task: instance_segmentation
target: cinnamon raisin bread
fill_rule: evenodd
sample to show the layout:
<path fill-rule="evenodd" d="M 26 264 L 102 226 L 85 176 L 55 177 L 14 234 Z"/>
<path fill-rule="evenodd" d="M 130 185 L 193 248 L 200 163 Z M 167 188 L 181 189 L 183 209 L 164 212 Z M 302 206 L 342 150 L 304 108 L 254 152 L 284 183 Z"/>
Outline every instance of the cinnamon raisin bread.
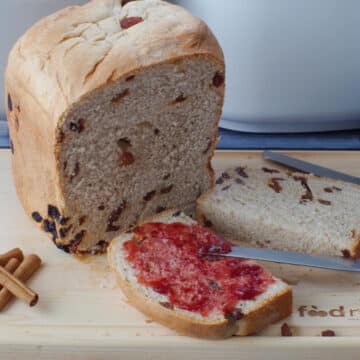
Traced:
<path fill-rule="evenodd" d="M 224 64 L 222 51 L 213 35 L 205 24 L 180 7 L 158 0 L 121 1 L 117 0 L 94 0 L 84 5 L 66 8 L 40 21 L 22 36 L 11 51 L 6 72 L 6 100 L 13 155 L 13 173 L 18 194 L 26 211 L 41 228 L 49 233 L 56 245 L 65 251 L 77 254 L 103 252 L 111 239 L 117 234 L 145 217 L 170 207 L 191 208 L 200 194 L 207 190 L 212 183 L 213 174 L 210 162 L 217 138 L 217 125 L 221 112 L 224 94 Z"/>
<path fill-rule="evenodd" d="M 247 335 L 257 332 L 269 324 L 280 320 L 291 314 L 292 306 L 292 295 L 291 288 L 251 260 L 205 256 L 204 249 L 215 249 L 220 246 L 225 248 L 230 243 L 219 238 L 210 231 L 203 228 L 191 219 L 178 211 L 168 212 L 153 217 L 135 229 L 122 234 L 111 242 L 108 253 L 109 264 L 117 275 L 119 284 L 131 304 L 152 319 L 182 334 L 206 338 L 224 338 L 234 335 Z"/>
<path fill-rule="evenodd" d="M 234 241 L 244 242 L 254 246 L 269 247 L 276 249 L 356 258 L 360 258 L 360 210 L 358 206 L 360 199 L 360 188 L 352 184 L 300 173 L 294 173 L 271 167 L 252 167 L 241 166 L 224 172 L 216 182 L 216 187 L 198 199 L 198 215 L 201 220 L 217 232 L 225 235 Z"/>

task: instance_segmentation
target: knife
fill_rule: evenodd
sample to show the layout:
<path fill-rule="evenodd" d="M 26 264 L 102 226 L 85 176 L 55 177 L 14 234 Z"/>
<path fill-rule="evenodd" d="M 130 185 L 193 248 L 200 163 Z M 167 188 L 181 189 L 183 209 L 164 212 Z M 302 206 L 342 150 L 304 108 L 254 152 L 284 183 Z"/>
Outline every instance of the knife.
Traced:
<path fill-rule="evenodd" d="M 264 159 L 270 160 L 288 167 L 303 171 L 304 172 L 313 174 L 318 176 L 330 178 L 360 185 L 360 178 L 344 173 L 321 166 L 317 165 L 297 159 L 288 156 L 273 152 L 269 151 L 264 151 L 263 154 Z"/>
<path fill-rule="evenodd" d="M 316 255 L 312 255 L 301 253 L 258 248 L 252 248 L 236 246 L 233 246 L 231 252 L 224 254 L 214 253 L 208 254 L 212 256 L 231 257 L 249 259 L 265 261 L 277 263 L 282 263 L 301 266 L 343 271 L 352 272 L 360 272 L 360 260 L 356 260 L 342 257 L 332 257 Z"/>

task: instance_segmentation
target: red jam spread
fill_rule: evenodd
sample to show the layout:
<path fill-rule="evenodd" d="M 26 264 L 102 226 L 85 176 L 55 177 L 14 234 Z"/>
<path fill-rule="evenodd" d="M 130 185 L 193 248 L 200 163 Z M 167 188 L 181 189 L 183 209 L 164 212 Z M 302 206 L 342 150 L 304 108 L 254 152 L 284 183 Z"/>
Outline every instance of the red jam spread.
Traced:
<path fill-rule="evenodd" d="M 228 253 L 231 248 L 231 243 L 219 237 L 209 230 L 198 225 L 188 225 L 181 223 L 148 223 L 137 228 L 134 237 L 123 245 L 127 253 L 127 260 L 135 268 L 138 281 L 159 293 L 167 296 L 171 305 L 181 309 L 200 313 L 204 316 L 215 312 L 225 314 L 237 313 L 235 307 L 239 300 L 251 300 L 263 293 L 274 280 L 267 271 L 258 265 L 248 260 L 214 256 L 210 253 Z"/>

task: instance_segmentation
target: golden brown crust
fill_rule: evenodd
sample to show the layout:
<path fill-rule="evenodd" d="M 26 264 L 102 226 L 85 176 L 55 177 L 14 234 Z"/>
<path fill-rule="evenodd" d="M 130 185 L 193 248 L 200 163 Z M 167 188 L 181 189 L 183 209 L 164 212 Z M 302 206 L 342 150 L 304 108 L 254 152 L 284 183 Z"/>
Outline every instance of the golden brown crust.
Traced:
<path fill-rule="evenodd" d="M 47 114 L 42 108 L 39 103 L 17 79 L 13 79 L 6 84 L 6 94 L 11 94 L 13 106 L 13 111 L 7 110 L 7 114 L 10 137 L 13 144 L 14 151 L 12 155 L 12 168 L 13 176 L 17 193 L 26 212 L 31 217 L 32 212 L 37 212 L 44 216 L 47 212 L 47 206 L 50 204 L 56 204 L 60 210 L 63 205 L 56 186 L 57 171 L 53 148 L 55 143 L 55 139 L 53 135 L 52 125 L 48 120 Z"/>
<path fill-rule="evenodd" d="M 354 240 L 352 248 L 350 250 L 350 256 L 354 259 L 359 259 L 360 257 L 360 234 L 357 234 L 355 233 L 353 238 Z"/>
<path fill-rule="evenodd" d="M 207 226 L 206 223 L 207 220 L 205 216 L 200 209 L 199 203 L 200 205 L 204 198 L 211 193 L 212 189 L 209 189 L 208 191 L 203 194 L 197 199 L 196 204 L 195 218 L 198 223 L 203 226 Z"/>

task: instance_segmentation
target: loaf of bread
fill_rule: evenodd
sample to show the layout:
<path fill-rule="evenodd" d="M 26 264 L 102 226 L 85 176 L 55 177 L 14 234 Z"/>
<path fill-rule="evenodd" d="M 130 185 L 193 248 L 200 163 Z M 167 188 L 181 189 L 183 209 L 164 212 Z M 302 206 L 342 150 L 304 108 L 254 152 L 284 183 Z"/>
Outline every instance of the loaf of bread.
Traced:
<path fill-rule="evenodd" d="M 67 252 L 79 254 L 103 252 L 114 236 L 145 217 L 175 206 L 182 209 L 194 207 L 196 198 L 210 187 L 214 179 L 210 162 L 217 140 L 217 126 L 222 108 L 224 93 L 224 61 L 222 51 L 213 35 L 205 24 L 180 7 L 158 0 L 121 1 L 117 0 L 94 0 L 82 6 L 72 6 L 49 16 L 36 24 L 20 38 L 11 51 L 6 72 L 6 100 L 13 155 L 13 172 L 17 191 L 25 210 L 40 227 L 48 233 L 59 248 Z"/>
<path fill-rule="evenodd" d="M 198 206 L 197 210 L 199 219 L 217 232 L 226 236 L 234 241 L 238 241 L 261 247 L 270 247 L 276 249 L 335 256 L 342 256 L 356 258 L 360 258 L 360 211 L 358 205 L 360 198 L 360 188 L 352 184 L 300 173 L 294 173 L 271 167 L 264 167 L 240 166 L 224 172 L 216 182 L 216 187 L 198 199 Z"/>
<path fill-rule="evenodd" d="M 290 315 L 292 310 L 292 295 L 291 288 L 280 280 L 273 277 L 253 261 L 210 256 L 202 261 L 199 244 L 205 244 L 213 236 L 211 232 L 198 226 L 193 220 L 181 213 L 167 211 L 153 217 L 133 231 L 126 232 L 113 240 L 108 251 L 109 264 L 115 272 L 120 286 L 132 305 L 152 319 L 182 334 L 205 338 L 224 338 L 234 335 L 246 335 L 258 332 L 270 323 L 274 323 Z M 191 226 L 195 226 L 192 238 L 199 239 L 187 242 L 186 233 Z M 237 296 L 234 306 L 229 308 L 228 302 L 231 295 Z M 138 235 L 145 232 L 141 227 L 150 227 L 150 231 L 144 235 Z M 137 256 L 133 256 L 137 249 L 142 252 Z M 165 227 L 174 224 L 174 229 L 170 230 Z M 194 259 L 194 247 L 199 256 Z M 220 310 L 219 307 L 228 308 L 226 312 Z M 173 237 L 169 239 L 168 235 L 172 231 Z M 205 231 L 205 235 L 202 239 L 201 231 Z M 213 245 L 208 248 L 217 248 Z"/>

